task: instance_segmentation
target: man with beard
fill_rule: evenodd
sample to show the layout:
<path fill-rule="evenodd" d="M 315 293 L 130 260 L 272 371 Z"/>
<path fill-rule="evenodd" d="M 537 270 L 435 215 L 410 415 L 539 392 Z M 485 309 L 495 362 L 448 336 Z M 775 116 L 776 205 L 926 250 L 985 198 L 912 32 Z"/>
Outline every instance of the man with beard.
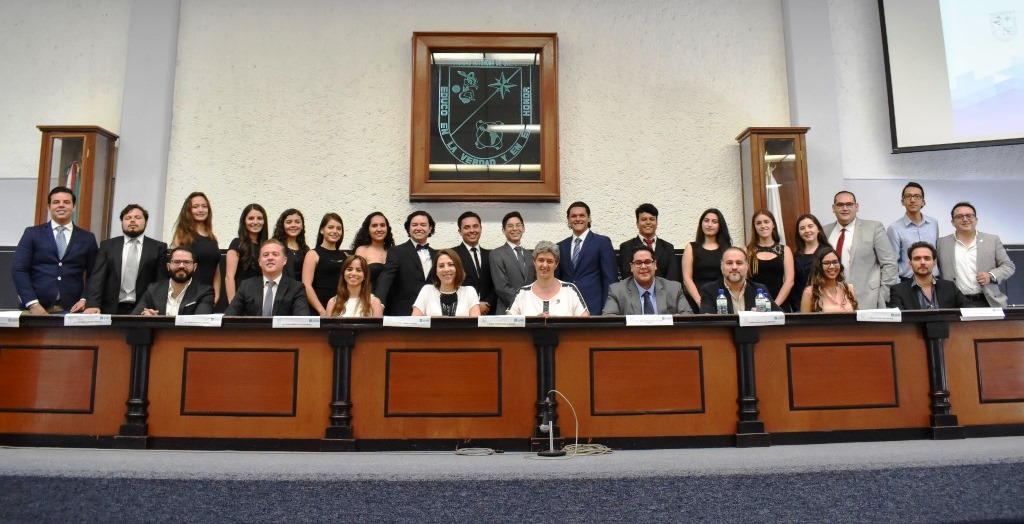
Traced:
<path fill-rule="evenodd" d="M 84 313 L 129 314 L 135 309 L 137 300 L 150 284 L 157 280 L 161 259 L 167 251 L 167 244 L 144 236 L 148 220 L 148 212 L 138 204 L 129 204 L 120 213 L 123 235 L 101 242 L 96 260 L 86 288 L 86 308 Z"/>
<path fill-rule="evenodd" d="M 170 254 L 170 259 L 166 266 L 171 278 L 158 281 L 150 286 L 137 304 L 133 314 L 150 315 L 165 315 L 172 316 L 183 315 L 212 314 L 214 305 L 214 292 L 211 286 L 191 281 L 197 265 L 189 247 L 175 247 Z"/>
<path fill-rule="evenodd" d="M 756 310 L 755 301 L 758 288 L 763 291 L 773 311 L 781 311 L 769 293 L 765 285 L 752 281 L 747 280 L 748 269 L 746 252 L 738 247 L 730 247 L 723 254 L 721 265 L 723 278 L 705 285 L 701 287 L 701 304 L 700 313 L 716 313 L 717 299 L 720 290 L 724 290 L 728 305 L 728 314 L 734 314 L 738 311 Z"/>
<path fill-rule="evenodd" d="M 937 251 L 930 243 L 921 241 L 913 244 L 908 248 L 907 258 L 914 273 L 914 277 L 910 281 L 902 282 L 891 288 L 891 298 L 888 306 L 904 310 L 937 309 L 972 307 L 970 303 L 952 281 L 935 277 L 933 273 L 937 257 Z"/>

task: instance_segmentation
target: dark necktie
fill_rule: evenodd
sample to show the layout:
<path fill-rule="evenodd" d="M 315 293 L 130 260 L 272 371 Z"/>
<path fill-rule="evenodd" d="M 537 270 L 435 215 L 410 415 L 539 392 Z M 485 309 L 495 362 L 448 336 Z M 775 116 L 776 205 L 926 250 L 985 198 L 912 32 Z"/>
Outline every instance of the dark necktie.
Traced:
<path fill-rule="evenodd" d="M 478 255 L 478 248 L 474 246 L 471 250 L 477 275 L 479 276 L 480 266 L 480 261 Z"/>
<path fill-rule="evenodd" d="M 571 256 L 571 261 L 575 269 L 578 265 L 582 240 L 581 238 L 577 238 L 574 240 L 574 244 Z"/>
<path fill-rule="evenodd" d="M 642 295 L 643 309 L 642 314 L 657 314 L 657 311 L 651 299 L 651 293 L 648 291 L 644 291 Z"/>
<path fill-rule="evenodd" d="M 515 249 L 516 255 L 523 269 L 525 275 L 526 273 L 527 265 L 525 257 L 524 252 L 521 246 L 517 246 Z"/>
<path fill-rule="evenodd" d="M 272 281 L 267 281 L 266 286 L 266 291 L 263 303 L 262 316 L 266 317 L 273 316 L 273 308 L 274 296 L 273 291 L 276 283 Z"/>
<path fill-rule="evenodd" d="M 654 240 L 652 239 L 644 239 L 645 243 L 646 243 L 647 247 L 653 251 Z"/>

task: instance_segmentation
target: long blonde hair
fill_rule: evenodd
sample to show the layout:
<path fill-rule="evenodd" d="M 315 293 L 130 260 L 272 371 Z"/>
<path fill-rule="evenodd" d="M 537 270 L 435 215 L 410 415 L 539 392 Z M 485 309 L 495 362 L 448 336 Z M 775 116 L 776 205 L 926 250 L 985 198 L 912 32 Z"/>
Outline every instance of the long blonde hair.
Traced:
<path fill-rule="evenodd" d="M 191 210 L 191 202 L 194 197 L 202 197 L 205 201 L 208 207 L 208 213 L 204 224 L 207 231 L 207 237 L 217 243 L 217 239 L 213 231 L 212 222 L 212 207 L 208 198 L 203 192 L 196 191 L 189 194 L 185 200 L 175 224 L 175 229 L 172 238 L 172 247 L 185 246 L 191 246 L 196 238 L 199 234 L 197 224 L 194 219 Z"/>

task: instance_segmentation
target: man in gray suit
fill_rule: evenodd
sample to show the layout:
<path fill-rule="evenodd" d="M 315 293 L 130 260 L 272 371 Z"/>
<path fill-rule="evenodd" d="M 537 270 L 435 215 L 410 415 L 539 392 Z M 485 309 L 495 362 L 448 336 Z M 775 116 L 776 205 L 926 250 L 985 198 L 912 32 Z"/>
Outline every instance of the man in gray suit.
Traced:
<path fill-rule="evenodd" d="M 833 209 L 837 221 L 824 226 L 824 232 L 830 243 L 840 255 L 848 282 L 854 286 L 859 309 L 885 308 L 890 293 L 889 288 L 899 282 L 898 276 L 897 259 L 884 227 L 880 222 L 860 219 L 857 218 L 858 206 L 855 195 L 848 191 L 840 191 L 834 196 Z"/>
<path fill-rule="evenodd" d="M 517 210 L 505 215 L 502 222 L 502 230 L 506 238 L 506 243 L 490 252 L 489 261 L 491 276 L 493 280 L 497 304 L 494 314 L 506 314 L 520 288 L 535 281 L 536 277 L 530 250 L 522 249 L 521 242 L 525 230 L 525 225 L 521 215 Z"/>
<path fill-rule="evenodd" d="M 952 208 L 951 215 L 955 233 L 939 239 L 937 247 L 939 265 L 942 277 L 955 282 L 957 286 L 974 307 L 1007 307 L 1007 298 L 997 285 L 1009 278 L 1015 273 L 1015 267 L 998 236 L 977 231 L 978 218 L 974 206 L 967 202 L 959 202 Z"/>
<path fill-rule="evenodd" d="M 654 252 L 647 246 L 635 247 L 629 267 L 633 277 L 615 283 L 610 286 L 608 296 L 602 311 L 603 315 L 674 314 L 692 314 L 680 283 L 656 276 L 658 265 Z"/>

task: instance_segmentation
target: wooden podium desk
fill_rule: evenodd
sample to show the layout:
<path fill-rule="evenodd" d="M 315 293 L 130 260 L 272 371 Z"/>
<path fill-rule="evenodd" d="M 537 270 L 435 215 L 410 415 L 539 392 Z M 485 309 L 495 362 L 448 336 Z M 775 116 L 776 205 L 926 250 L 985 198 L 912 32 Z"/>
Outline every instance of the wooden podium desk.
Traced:
<path fill-rule="evenodd" d="M 861 440 L 973 437 L 1024 433 L 1024 310 L 1008 309 L 1004 320 L 961 322 L 958 311 L 904 312 L 902 323 L 857 323 L 855 315 L 787 315 L 785 326 L 739 327 L 736 315 L 677 316 L 672 326 L 628 327 L 622 317 L 527 319 L 525 328 L 480 328 L 474 319 L 434 318 L 429 329 L 383 327 L 381 319 L 324 319 L 319 329 L 273 329 L 269 318 L 225 318 L 221 328 L 176 327 L 172 318 L 115 316 L 111 326 L 65 328 L 60 317 L 22 316 L 21 327 L 0 330 L 0 445 L 202 449 L 363 450 L 449 449 L 484 446 L 510 450 L 546 448 L 548 436 L 537 427 L 546 417 L 554 420 L 558 443 L 580 440 L 623 448 L 738 446 Z"/>

